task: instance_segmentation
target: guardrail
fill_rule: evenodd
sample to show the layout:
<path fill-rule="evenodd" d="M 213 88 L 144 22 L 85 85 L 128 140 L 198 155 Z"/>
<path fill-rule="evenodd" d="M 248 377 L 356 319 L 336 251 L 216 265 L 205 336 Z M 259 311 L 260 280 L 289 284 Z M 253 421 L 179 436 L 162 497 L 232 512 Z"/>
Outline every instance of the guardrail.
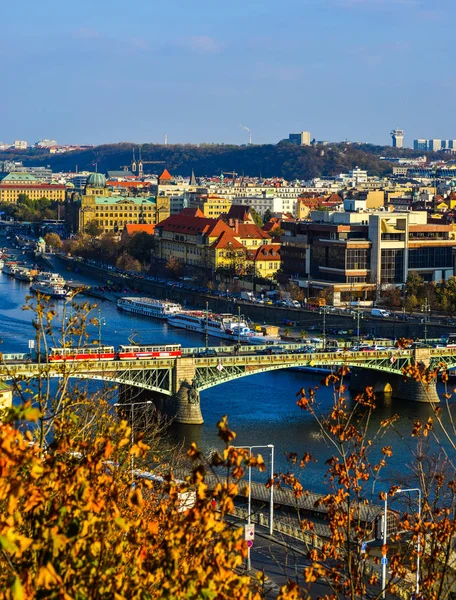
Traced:
<path fill-rule="evenodd" d="M 274 517 L 274 531 L 278 532 L 297 540 L 317 549 L 321 549 L 327 541 L 314 532 L 303 531 L 301 528 L 294 526 L 290 523 L 282 522 L 279 517 Z M 409 600 L 414 589 L 412 585 L 405 581 L 394 583 L 395 589 L 395 595 L 402 600 Z M 269 527 L 269 517 L 261 513 L 251 513 L 251 522 L 267 528 Z M 364 566 L 368 575 L 374 575 L 381 581 L 381 566 L 367 562 L 367 559 Z M 244 520 L 248 520 L 248 509 L 240 507 L 235 507 L 231 514 Z"/>

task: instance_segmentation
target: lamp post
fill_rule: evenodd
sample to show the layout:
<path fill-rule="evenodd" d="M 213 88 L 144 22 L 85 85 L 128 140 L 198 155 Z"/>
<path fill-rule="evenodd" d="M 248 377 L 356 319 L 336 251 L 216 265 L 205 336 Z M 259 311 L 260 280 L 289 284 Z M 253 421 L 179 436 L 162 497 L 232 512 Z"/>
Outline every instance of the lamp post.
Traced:
<path fill-rule="evenodd" d="M 424 314 L 424 337 L 426 343 L 427 341 L 427 326 L 429 318 L 429 316 L 431 308 L 429 303 L 428 298 L 425 298 L 425 301 L 424 305 L 422 305 L 421 309 Z"/>
<path fill-rule="evenodd" d="M 124 403 L 116 403 L 113 405 L 117 408 L 122 407 L 120 408 L 125 408 L 127 405 L 131 407 L 131 424 L 130 445 L 130 449 L 132 449 L 134 442 L 134 407 L 141 405 L 149 405 L 153 403 L 150 399 L 147 401 L 136 402 Z M 131 478 L 131 487 L 134 488 L 134 457 L 131 452 L 130 462 Z"/>
<path fill-rule="evenodd" d="M 353 318 L 357 320 L 357 342 L 358 348 L 359 350 L 360 342 L 360 319 L 364 317 L 362 317 L 358 305 L 357 311 L 355 315 L 353 315 Z"/>
<path fill-rule="evenodd" d="M 388 499 L 388 493 L 385 493 L 383 528 L 383 545 L 385 554 L 383 555 L 382 562 L 382 597 L 385 598 L 386 592 L 387 552 L 386 546 L 387 544 L 387 521 Z M 418 597 L 420 585 L 420 576 L 419 572 L 420 566 L 421 538 L 420 533 L 418 533 L 417 542 L 416 580 L 415 591 L 416 596 Z M 422 496 L 421 488 L 406 488 L 404 489 L 399 489 L 394 493 L 398 494 L 401 493 L 414 492 L 418 492 L 418 517 L 421 518 Z"/>
<path fill-rule="evenodd" d="M 327 306 L 324 306 L 320 308 L 320 314 L 323 314 L 323 350 L 326 350 L 327 343 L 326 326 L 326 314 L 327 314 L 326 310 Z"/>
<path fill-rule="evenodd" d="M 205 328 L 205 350 L 207 355 L 208 347 L 208 331 L 209 307 L 208 309 L 209 305 L 207 301 L 206 303 Z"/>
<path fill-rule="evenodd" d="M 97 321 L 98 329 L 98 345 L 101 346 L 101 331 L 102 325 L 106 325 L 106 319 L 103 317 L 101 317 L 101 311 L 102 310 L 98 309 L 98 317 Z"/>
<path fill-rule="evenodd" d="M 256 445 L 232 446 L 233 448 L 244 449 L 249 449 L 249 460 L 253 449 L 269 448 L 271 451 L 271 472 L 270 470 L 271 481 L 273 481 L 274 475 L 274 444 L 270 444 L 266 445 Z M 273 534 L 273 521 L 274 517 L 273 504 L 273 495 L 274 487 L 271 483 L 270 492 L 270 510 L 269 533 L 272 537 Z M 249 464 L 248 471 L 248 485 L 249 489 L 248 496 L 248 524 L 251 525 L 251 467 Z M 247 570 L 251 569 L 250 547 L 248 547 L 247 564 Z"/>

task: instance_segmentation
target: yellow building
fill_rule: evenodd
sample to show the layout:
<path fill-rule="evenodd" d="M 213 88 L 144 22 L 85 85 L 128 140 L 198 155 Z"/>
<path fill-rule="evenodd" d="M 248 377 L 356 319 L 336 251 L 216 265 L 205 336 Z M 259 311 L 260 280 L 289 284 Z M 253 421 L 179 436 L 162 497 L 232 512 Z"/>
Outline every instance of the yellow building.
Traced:
<path fill-rule="evenodd" d="M 216 195 L 209 195 L 206 197 L 202 197 L 198 204 L 205 217 L 210 218 L 219 218 L 223 214 L 227 214 L 230 209 L 232 204 L 232 199 L 223 197 Z"/>
<path fill-rule="evenodd" d="M 225 269 L 233 274 L 241 276 L 251 273 L 260 274 L 264 277 L 273 277 L 280 268 L 280 244 L 271 243 L 271 237 L 255 224 L 235 222 L 232 227 L 220 219 L 207 219 L 200 210 L 193 211 L 189 209 L 178 215 L 173 215 L 158 225 L 155 229 L 155 233 L 157 244 L 157 256 L 164 261 L 174 258 L 186 265 L 214 270 Z"/>
<path fill-rule="evenodd" d="M 49 184 L 43 183 L 33 176 L 25 173 L 8 173 L 0 182 L 0 203 L 9 204 L 16 204 L 20 196 L 25 195 L 31 200 L 37 200 L 45 198 L 51 201 L 64 202 L 66 194 L 66 189 L 64 185 L 56 184 Z"/>
<path fill-rule="evenodd" d="M 68 216 L 72 231 L 84 231 L 89 223 L 95 223 L 105 232 L 122 232 L 126 224 L 136 223 L 147 224 L 156 224 L 170 215 L 169 198 L 164 196 L 157 197 L 151 196 L 126 196 L 114 195 L 107 189 L 105 177 L 101 174 L 96 173 L 89 176 L 84 195 L 75 198 L 68 208 Z"/>

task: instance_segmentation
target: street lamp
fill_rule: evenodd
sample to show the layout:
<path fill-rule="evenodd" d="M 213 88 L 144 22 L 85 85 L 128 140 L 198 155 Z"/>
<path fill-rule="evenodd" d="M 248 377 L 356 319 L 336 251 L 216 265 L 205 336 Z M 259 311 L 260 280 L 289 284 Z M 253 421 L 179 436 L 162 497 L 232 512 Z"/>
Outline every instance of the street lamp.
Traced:
<path fill-rule="evenodd" d="M 384 511 L 383 534 L 383 545 L 385 554 L 383 555 L 382 562 L 382 597 L 385 598 L 386 594 L 386 580 L 387 562 L 386 558 L 387 549 L 386 551 L 387 537 L 387 527 L 388 493 L 385 493 Z M 416 597 L 418 597 L 420 585 L 420 573 L 419 575 L 420 565 L 421 539 L 420 533 L 418 532 L 417 543 L 416 579 L 415 590 Z M 396 490 L 395 494 L 411 492 L 418 492 L 418 517 L 421 518 L 422 496 L 421 488 L 406 488 Z"/>
<path fill-rule="evenodd" d="M 358 348 L 359 350 L 360 342 L 360 319 L 364 318 L 361 314 L 358 305 L 358 308 L 356 312 L 357 313 L 353 315 L 353 318 L 357 320 L 357 342 Z"/>
<path fill-rule="evenodd" d="M 153 403 L 150 399 L 147 401 L 134 402 L 126 403 L 115 403 L 113 406 L 117 408 L 122 407 L 120 408 L 124 408 L 127 406 L 131 406 L 131 423 L 130 446 L 130 451 L 133 447 L 134 443 L 134 407 L 141 405 L 149 405 Z M 134 457 L 132 452 L 130 459 L 131 479 L 131 487 L 134 488 Z"/>
<path fill-rule="evenodd" d="M 254 445 L 250 446 L 246 445 L 242 446 L 232 446 L 233 448 L 242 449 L 249 449 L 249 460 L 253 449 L 269 448 L 271 451 L 271 469 L 270 506 L 269 535 L 273 536 L 273 520 L 274 516 L 273 503 L 273 494 L 274 488 L 273 484 L 274 474 L 274 444 L 270 444 L 266 445 Z M 248 524 L 251 525 L 251 467 L 249 463 L 248 472 L 248 485 L 249 489 L 248 494 Z M 247 566 L 247 570 L 251 570 L 250 546 L 248 547 Z"/>
<path fill-rule="evenodd" d="M 320 308 L 320 314 L 323 314 L 323 350 L 326 350 L 327 343 L 326 326 L 326 320 L 327 308 L 328 307 L 324 306 Z"/>
<path fill-rule="evenodd" d="M 106 325 L 106 319 L 103 317 L 101 317 L 101 311 L 102 310 L 98 309 L 98 317 L 97 321 L 98 331 L 98 345 L 101 346 L 101 331 L 102 325 Z"/>
<path fill-rule="evenodd" d="M 425 298 L 425 302 L 424 305 L 422 305 L 421 309 L 424 314 L 424 337 L 426 343 L 427 341 L 427 326 L 431 309 L 428 299 L 429 298 Z"/>

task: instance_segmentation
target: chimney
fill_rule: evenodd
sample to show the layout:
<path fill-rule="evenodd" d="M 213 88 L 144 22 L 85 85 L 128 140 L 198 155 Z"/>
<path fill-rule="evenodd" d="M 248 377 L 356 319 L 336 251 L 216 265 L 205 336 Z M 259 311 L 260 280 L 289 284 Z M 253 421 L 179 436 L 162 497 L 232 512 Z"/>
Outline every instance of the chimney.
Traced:
<path fill-rule="evenodd" d="M 234 224 L 234 229 L 235 233 L 239 234 L 239 219 L 235 219 Z"/>

